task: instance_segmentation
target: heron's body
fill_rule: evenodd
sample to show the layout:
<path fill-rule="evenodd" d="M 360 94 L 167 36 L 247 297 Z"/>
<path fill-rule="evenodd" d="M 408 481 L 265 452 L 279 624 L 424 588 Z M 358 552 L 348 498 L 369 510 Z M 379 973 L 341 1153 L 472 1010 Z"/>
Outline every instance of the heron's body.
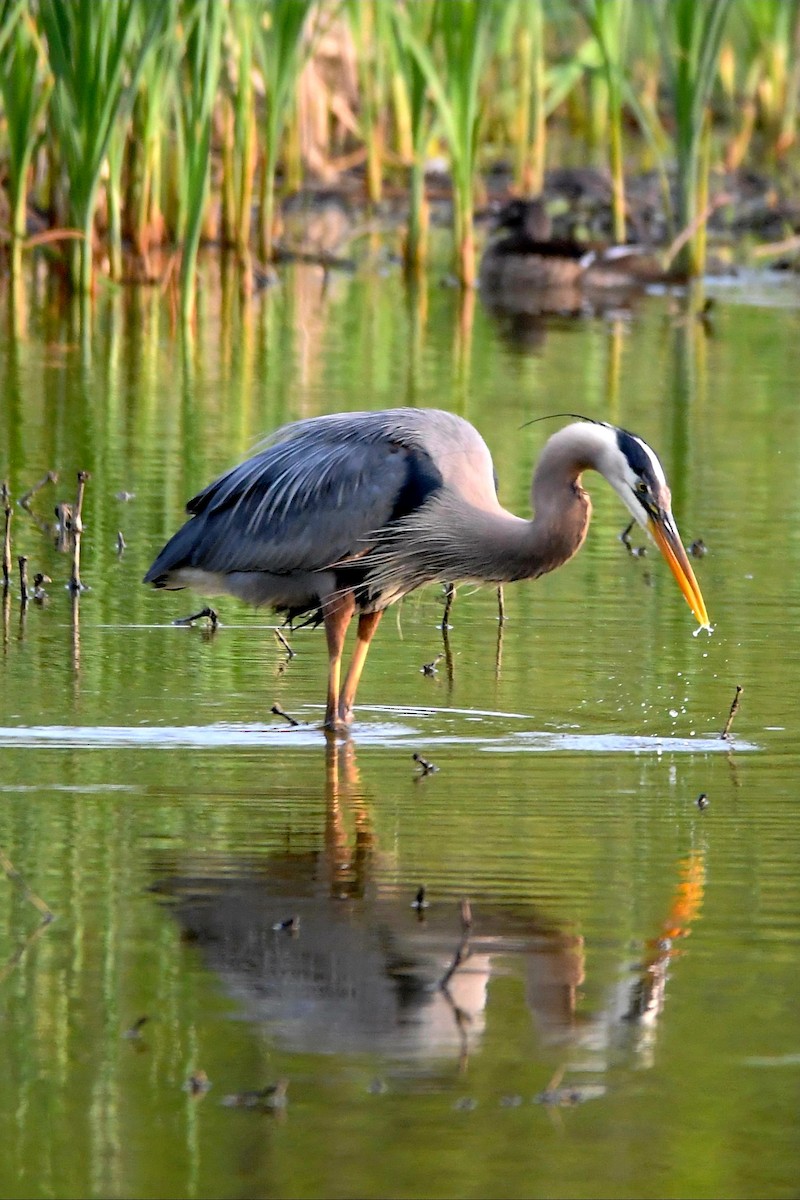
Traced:
<path fill-rule="evenodd" d="M 326 726 L 347 724 L 369 643 L 384 609 L 414 588 L 433 581 L 505 582 L 539 576 L 565 563 L 580 548 L 588 527 L 592 505 L 581 485 L 581 472 L 592 467 L 606 476 L 642 525 L 652 514 L 626 495 L 643 477 L 669 527 L 669 493 L 658 459 L 640 439 L 603 423 L 579 422 L 559 431 L 545 444 L 532 481 L 533 521 L 518 518 L 499 505 L 490 450 L 476 429 L 462 418 L 440 410 L 401 409 L 341 414 L 301 420 L 278 431 L 260 452 L 218 479 L 187 504 L 191 517 L 160 553 L 144 580 L 164 589 L 191 587 L 207 594 L 226 592 L 255 605 L 269 605 L 291 617 L 312 613 L 325 622 L 330 661 Z M 353 663 L 340 691 L 339 672 L 345 632 L 354 612 L 359 612 L 359 632 Z M 674 530 L 681 570 L 700 593 Z M 706 620 L 701 596 L 699 609 L 683 588 L 699 619 Z"/>

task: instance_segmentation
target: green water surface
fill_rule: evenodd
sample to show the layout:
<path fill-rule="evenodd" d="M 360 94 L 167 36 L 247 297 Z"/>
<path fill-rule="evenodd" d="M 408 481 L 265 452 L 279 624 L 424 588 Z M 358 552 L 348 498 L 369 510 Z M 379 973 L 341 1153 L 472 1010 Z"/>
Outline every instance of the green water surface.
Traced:
<path fill-rule="evenodd" d="M 792 1197 L 798 1194 L 800 843 L 798 836 L 800 336 L 796 286 L 720 289 L 712 329 L 682 318 L 672 297 L 646 297 L 630 311 L 536 323 L 461 307 L 457 293 L 436 284 L 410 295 L 397 273 L 350 275 L 297 267 L 249 302 L 209 264 L 194 338 L 175 331 L 167 298 L 147 290 L 101 295 L 89 325 L 37 280 L 19 309 L 0 296 L 0 474 L 12 489 L 14 552 L 51 577 L 48 601 L 21 609 L 16 578 L 5 602 L 0 670 L 0 1101 L 0 1196 L 461 1197 Z M 629 556 L 617 538 L 627 518 L 603 480 L 586 476 L 596 507 L 588 542 L 575 561 L 540 582 L 507 586 L 502 631 L 493 589 L 459 589 L 445 656 L 440 589 L 417 592 L 385 617 L 366 666 L 351 743 L 329 744 L 315 725 L 322 715 L 326 658 L 321 631 L 295 632 L 291 661 L 272 634 L 272 617 L 223 600 L 218 631 L 171 624 L 204 602 L 189 593 L 152 593 L 140 580 L 192 495 L 282 421 L 327 412 L 404 404 L 448 408 L 475 422 L 494 452 L 503 503 L 526 515 L 532 463 L 553 424 L 526 421 L 565 410 L 617 422 L 647 437 L 664 460 L 684 541 L 703 538 L 709 553 L 695 563 L 715 633 L 693 637 L 694 619 L 655 550 Z M 70 561 L 53 545 L 53 504 L 74 498 L 76 470 L 88 470 L 80 600 L 66 590 Z M 230 1108 L 224 1097 L 288 1079 L 286 1107 Z M 737 685 L 744 688 L 730 743 L 718 739 Z M 61 473 L 22 510 L 15 501 L 50 469 Z M 304 724 L 292 731 L 269 711 L 275 701 Z M 200 1071 L 212 1087 L 192 1095 L 186 1080 Z M 410 904 L 423 885 L 429 907 L 418 913 Z M 439 768 L 422 778 L 414 752 Z M 299 930 L 273 928 L 298 916 Z M 143 1016 L 140 1037 L 123 1036 Z"/>

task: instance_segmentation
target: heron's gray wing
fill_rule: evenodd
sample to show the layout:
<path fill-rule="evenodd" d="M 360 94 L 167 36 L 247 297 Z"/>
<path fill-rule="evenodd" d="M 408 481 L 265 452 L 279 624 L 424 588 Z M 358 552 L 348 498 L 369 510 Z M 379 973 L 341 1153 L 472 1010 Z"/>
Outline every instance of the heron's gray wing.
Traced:
<path fill-rule="evenodd" d="M 176 568 L 191 566 L 212 572 L 267 571 L 278 574 L 319 569 L 366 552 L 374 543 L 376 534 L 391 522 L 411 513 L 442 485 L 441 475 L 429 455 L 420 448 L 405 446 L 390 437 L 372 439 L 295 436 L 272 445 L 219 478 L 186 506 L 193 515 L 171 540 L 151 568 L 148 580 Z"/>

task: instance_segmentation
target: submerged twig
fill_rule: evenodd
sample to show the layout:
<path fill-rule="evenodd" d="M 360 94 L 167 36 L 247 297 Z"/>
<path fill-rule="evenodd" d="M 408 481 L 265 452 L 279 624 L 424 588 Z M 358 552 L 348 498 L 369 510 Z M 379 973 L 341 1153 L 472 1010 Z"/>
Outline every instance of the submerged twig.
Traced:
<path fill-rule="evenodd" d="M 279 629 L 275 628 L 273 631 L 276 638 L 284 649 L 290 659 L 296 656 L 297 651 L 294 651 L 287 639 Z"/>
<path fill-rule="evenodd" d="M 18 562 L 20 582 L 20 595 L 21 603 L 23 607 L 27 605 L 29 597 L 28 588 L 27 565 L 27 556 L 21 555 L 18 558 Z"/>
<path fill-rule="evenodd" d="M 123 1038 L 130 1040 L 137 1040 L 141 1038 L 144 1025 L 150 1020 L 149 1016 L 144 1015 L 140 1017 L 122 1034 Z"/>
<path fill-rule="evenodd" d="M 449 628 L 449 619 L 456 592 L 455 585 L 451 582 L 443 584 L 445 600 L 441 626 L 442 630 L 445 631 Z"/>
<path fill-rule="evenodd" d="M 55 919 L 55 915 L 46 903 L 32 891 L 19 871 L 14 866 L 11 859 L 0 849 L 0 866 L 10 881 L 16 884 L 22 893 L 24 898 L 38 910 L 43 918 L 43 923 L 49 923 Z"/>
<path fill-rule="evenodd" d="M 207 606 L 194 614 L 183 618 L 177 618 L 173 620 L 172 624 L 176 626 L 190 626 L 198 619 L 208 618 L 212 630 L 216 629 L 219 623 L 218 613 L 212 608 Z"/>
<path fill-rule="evenodd" d="M 730 708 L 729 714 L 724 727 L 720 735 L 720 739 L 728 739 L 731 727 L 735 716 L 738 710 L 740 699 L 743 689 L 742 685 L 737 685 L 733 701 Z"/>
<path fill-rule="evenodd" d="M 3 574 L 3 586 L 5 591 L 9 590 L 11 579 L 11 525 L 13 513 L 10 503 L 10 499 L 7 484 L 3 481 L 2 488 L 2 499 L 4 508 L 5 522 L 2 566 Z"/>
<path fill-rule="evenodd" d="M 223 1097 L 220 1103 L 225 1107 L 234 1107 L 261 1110 L 260 1111 L 285 1108 L 287 1102 L 287 1094 L 289 1082 L 287 1079 L 281 1079 L 274 1084 L 258 1090 L 230 1094 Z"/>
<path fill-rule="evenodd" d="M 454 681 L 454 659 L 449 634 L 449 625 L 443 624 L 441 628 L 447 678 L 449 688 L 452 688 Z"/>
<path fill-rule="evenodd" d="M 73 534 L 73 542 L 71 571 L 68 589 L 74 593 L 78 593 L 85 589 L 81 581 L 80 576 L 80 546 L 81 536 L 80 532 L 76 529 Z"/>
<path fill-rule="evenodd" d="M 90 478 L 89 473 L 84 470 L 80 470 L 77 474 L 77 490 L 73 518 L 73 529 L 75 533 L 83 533 L 82 515 L 82 511 L 86 482 Z"/>
<path fill-rule="evenodd" d="M 284 719 L 292 726 L 299 726 L 301 722 L 286 712 L 278 703 L 274 703 L 271 708 L 271 713 Z"/>
<path fill-rule="evenodd" d="M 11 592 L 10 588 L 4 588 L 2 595 L 2 631 L 3 649 L 6 650 L 9 640 L 11 602 Z"/>
<path fill-rule="evenodd" d="M 296 936 L 300 930 L 300 915 L 294 915 L 290 917 L 277 922 L 272 925 L 273 932 L 288 932 Z"/>
<path fill-rule="evenodd" d="M 83 531 L 82 510 L 86 483 L 89 478 L 89 473 L 81 469 L 77 474 L 77 488 L 76 499 L 71 519 L 72 539 L 72 547 L 73 551 L 70 581 L 68 587 L 74 594 L 85 590 L 80 577 L 80 555 L 81 535 Z"/>
<path fill-rule="evenodd" d="M 421 771 L 421 776 L 425 776 L 436 772 L 440 769 L 436 765 L 422 756 L 418 753 L 414 753 L 412 756 L 413 760 L 417 763 Z"/>
<path fill-rule="evenodd" d="M 49 483 L 58 483 L 58 473 L 51 470 L 44 476 L 26 492 L 21 496 L 18 502 L 20 506 L 28 510 L 30 509 L 30 503 L 34 496 L 44 487 Z"/>
<path fill-rule="evenodd" d="M 462 930 L 462 936 L 453 958 L 447 970 L 439 982 L 439 989 L 446 992 L 448 983 L 457 970 L 470 956 L 470 939 L 472 923 L 471 907 L 467 898 L 463 898 L 460 903 L 460 911 Z"/>
<path fill-rule="evenodd" d="M 49 926 L 53 918 L 43 918 L 37 926 L 23 940 L 9 957 L 0 970 L 0 983 L 4 982 L 22 960 L 29 949 L 42 935 Z"/>
<path fill-rule="evenodd" d="M 38 604 L 43 604 L 48 598 L 48 594 L 44 586 L 47 583 L 52 583 L 51 577 L 41 572 L 37 572 L 34 576 L 33 600 Z"/>
<path fill-rule="evenodd" d="M 636 523 L 633 519 L 619 535 L 619 539 L 625 547 L 629 554 L 633 557 L 644 557 L 646 554 L 646 547 L 634 547 L 630 540 L 630 533 Z"/>

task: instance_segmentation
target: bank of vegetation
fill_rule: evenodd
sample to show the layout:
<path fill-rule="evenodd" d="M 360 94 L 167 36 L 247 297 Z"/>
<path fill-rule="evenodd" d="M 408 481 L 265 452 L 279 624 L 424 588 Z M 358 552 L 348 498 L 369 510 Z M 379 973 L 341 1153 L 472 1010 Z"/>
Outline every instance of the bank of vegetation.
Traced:
<path fill-rule="evenodd" d="M 275 257 L 281 199 L 310 182 L 329 188 L 356 177 L 366 211 L 379 211 L 388 193 L 405 197 L 403 254 L 409 269 L 424 269 L 428 251 L 427 163 L 443 163 L 452 203 L 454 270 L 467 287 L 475 278 L 474 210 L 484 202 L 487 173 L 499 162 L 508 163 L 510 191 L 535 195 L 566 144 L 572 159 L 601 165 L 608 176 L 613 235 L 621 241 L 629 234 L 626 180 L 632 169 L 653 171 L 662 198 L 672 255 L 688 276 L 703 272 L 711 175 L 752 162 L 774 172 L 786 171 L 797 136 L 797 102 L 800 83 L 800 3 L 792 0 L 422 0 L 0 0 L 0 151 L 4 205 L 0 222 L 9 271 L 18 276 L 26 250 L 45 244 L 74 290 L 90 294 L 101 272 L 112 280 L 179 278 L 184 315 L 192 312 L 198 247 L 205 236 L 234 249 L 246 271 Z"/>

